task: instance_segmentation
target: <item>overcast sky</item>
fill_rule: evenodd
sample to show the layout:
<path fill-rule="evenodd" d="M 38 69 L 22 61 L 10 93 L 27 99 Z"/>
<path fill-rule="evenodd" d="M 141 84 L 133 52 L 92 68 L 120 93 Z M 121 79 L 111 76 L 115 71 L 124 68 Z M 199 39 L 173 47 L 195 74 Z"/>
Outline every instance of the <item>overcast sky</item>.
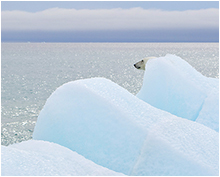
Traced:
<path fill-rule="evenodd" d="M 219 36 L 219 14 L 218 1 L 195 1 L 175 2 L 157 1 L 149 1 L 135 2 L 128 1 L 121 2 L 113 1 L 109 2 L 105 1 L 91 2 L 63 2 L 53 1 L 47 2 L 43 1 L 33 2 L 6 1 L 1 3 L 2 10 L 1 17 L 2 42 L 90 42 L 218 42 Z"/>

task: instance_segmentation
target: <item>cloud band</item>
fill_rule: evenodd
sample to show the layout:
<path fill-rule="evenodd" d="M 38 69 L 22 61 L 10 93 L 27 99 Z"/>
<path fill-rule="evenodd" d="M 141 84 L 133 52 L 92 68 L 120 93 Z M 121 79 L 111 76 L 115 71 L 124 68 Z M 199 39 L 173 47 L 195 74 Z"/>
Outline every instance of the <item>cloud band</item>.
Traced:
<path fill-rule="evenodd" d="M 79 10 L 73 9 L 68 9 L 55 8 L 51 9 L 48 9 L 44 11 L 33 13 L 21 11 L 2 11 L 2 31 L 29 31 L 33 30 L 50 31 L 72 31 L 103 30 L 134 30 L 173 29 L 202 29 L 200 28 L 209 29 L 214 29 L 218 28 L 219 24 L 219 10 L 214 8 L 210 9 L 193 10 L 181 11 L 165 11 L 154 9 L 147 10 L 140 8 L 123 9 L 119 8 L 113 9 L 98 9 L 94 10 L 84 9 Z"/>

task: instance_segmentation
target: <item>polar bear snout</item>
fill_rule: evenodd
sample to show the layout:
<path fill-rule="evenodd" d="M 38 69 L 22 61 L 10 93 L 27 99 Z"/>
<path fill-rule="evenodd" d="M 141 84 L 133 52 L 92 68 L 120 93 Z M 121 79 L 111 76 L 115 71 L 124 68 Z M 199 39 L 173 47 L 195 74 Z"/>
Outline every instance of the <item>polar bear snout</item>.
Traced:
<path fill-rule="evenodd" d="M 141 67 L 136 65 L 135 63 L 134 66 L 135 68 L 140 69 Z"/>

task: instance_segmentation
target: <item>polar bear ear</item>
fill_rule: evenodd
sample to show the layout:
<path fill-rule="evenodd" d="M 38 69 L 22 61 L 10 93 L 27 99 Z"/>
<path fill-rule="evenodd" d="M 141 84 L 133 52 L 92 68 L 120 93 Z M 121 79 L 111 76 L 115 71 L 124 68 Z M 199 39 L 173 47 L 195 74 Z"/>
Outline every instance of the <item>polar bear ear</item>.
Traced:
<path fill-rule="evenodd" d="M 147 59 L 144 59 L 144 63 L 146 66 L 146 62 L 147 63 L 149 59 L 145 58 Z"/>

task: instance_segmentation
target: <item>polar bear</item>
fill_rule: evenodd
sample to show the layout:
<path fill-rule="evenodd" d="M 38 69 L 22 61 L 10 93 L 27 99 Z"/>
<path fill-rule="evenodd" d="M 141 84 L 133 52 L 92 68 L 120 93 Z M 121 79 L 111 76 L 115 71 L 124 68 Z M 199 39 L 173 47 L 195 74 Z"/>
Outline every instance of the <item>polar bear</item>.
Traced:
<path fill-rule="evenodd" d="M 157 58 L 155 57 L 149 57 L 145 58 L 135 64 L 134 63 L 134 67 L 141 70 L 145 70 L 145 66 L 148 60 L 150 59 Z"/>

